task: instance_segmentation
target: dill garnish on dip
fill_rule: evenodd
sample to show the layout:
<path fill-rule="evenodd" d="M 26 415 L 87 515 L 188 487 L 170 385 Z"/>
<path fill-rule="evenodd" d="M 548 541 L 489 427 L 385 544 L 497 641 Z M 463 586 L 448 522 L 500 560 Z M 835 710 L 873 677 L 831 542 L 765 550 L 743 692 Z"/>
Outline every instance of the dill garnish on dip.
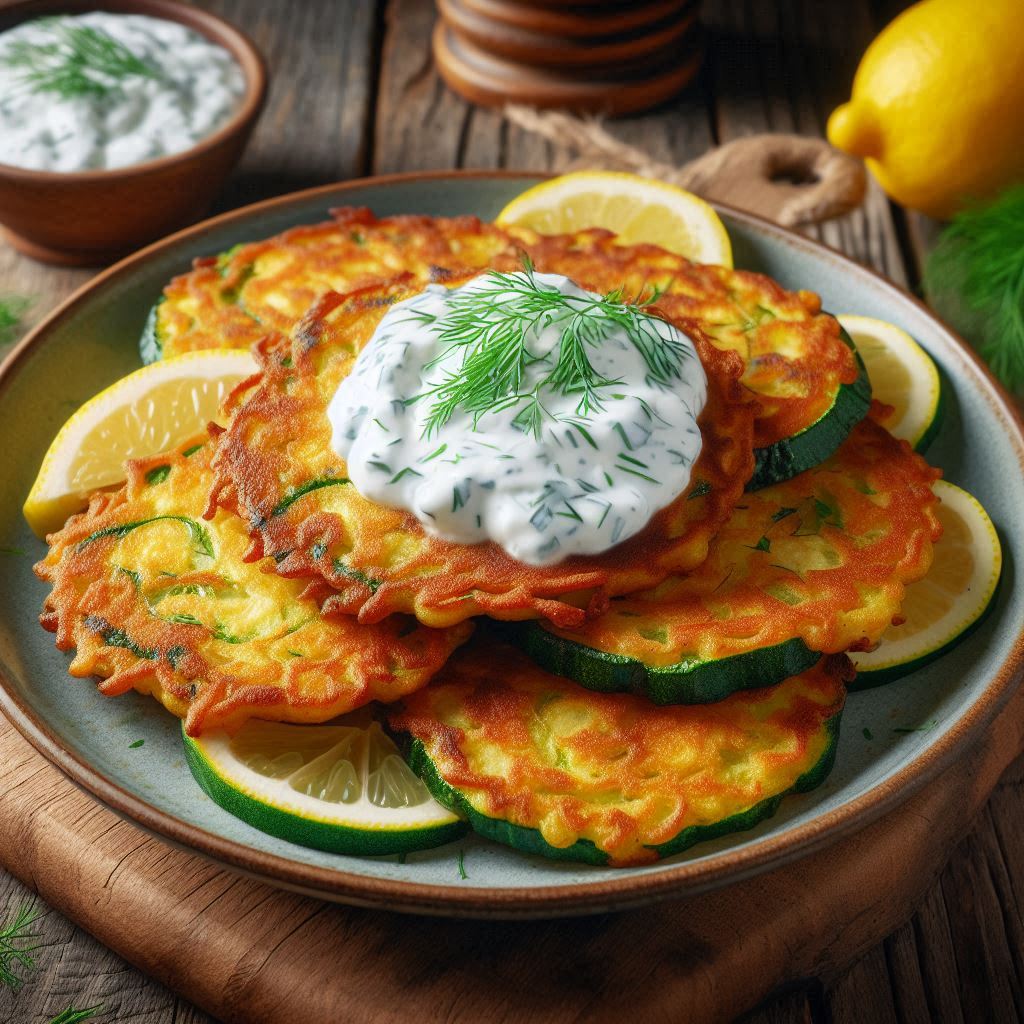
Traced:
<path fill-rule="evenodd" d="M 223 126 L 239 106 L 245 90 L 245 73 L 227 50 L 179 23 L 146 16 L 94 12 L 83 15 L 46 17 L 22 24 L 0 34 L 0 162 L 29 169 L 62 172 L 102 170 L 129 166 L 187 150 Z"/>
<path fill-rule="evenodd" d="M 561 275 L 537 273 L 528 262 L 520 273 L 486 272 L 456 290 L 434 285 L 389 310 L 329 405 L 333 448 L 347 461 L 349 479 L 366 498 L 413 513 L 430 534 L 465 544 L 493 540 L 515 559 L 534 565 L 554 564 L 571 555 L 601 553 L 640 531 L 654 514 L 685 492 L 702 443 L 697 420 L 706 400 L 707 379 L 690 338 L 648 310 L 657 293 L 627 299 L 621 292 L 593 295 Z"/>

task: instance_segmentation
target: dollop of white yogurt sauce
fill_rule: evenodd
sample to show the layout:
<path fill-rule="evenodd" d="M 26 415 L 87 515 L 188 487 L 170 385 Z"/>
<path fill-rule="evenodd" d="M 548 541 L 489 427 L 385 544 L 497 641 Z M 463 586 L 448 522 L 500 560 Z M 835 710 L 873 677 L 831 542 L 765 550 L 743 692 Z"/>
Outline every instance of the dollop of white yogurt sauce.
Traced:
<path fill-rule="evenodd" d="M 222 127 L 238 108 L 246 87 L 244 71 L 228 51 L 180 23 L 146 16 L 93 12 L 82 15 L 37 19 L 0 33 L 0 162 L 24 168 L 60 172 L 112 169 L 136 164 L 187 150 Z M 111 76 L 87 66 L 82 73 L 101 87 L 81 95 L 67 96 L 35 86 L 16 56 L 28 47 L 50 46 L 58 49 L 33 59 L 33 67 L 49 73 L 67 59 L 67 29 L 85 25 L 124 46 L 149 69 L 149 73 Z"/>
<path fill-rule="evenodd" d="M 631 327 L 587 315 L 603 297 L 585 291 L 564 276 L 527 271 L 505 275 L 483 274 L 456 290 L 435 284 L 387 312 L 328 406 L 333 448 L 347 462 L 349 478 L 362 495 L 380 504 L 411 511 L 431 535 L 465 544 L 493 540 L 514 558 L 532 565 L 551 565 L 572 555 L 601 553 L 642 530 L 654 514 L 686 491 L 702 439 L 696 421 L 706 401 L 706 376 L 691 340 L 674 326 L 636 306 L 618 305 L 617 309 L 632 313 Z M 430 420 L 445 382 L 460 379 L 470 346 L 453 342 L 453 328 L 477 325 L 492 332 L 482 344 L 491 346 L 517 310 L 524 288 L 546 291 L 558 307 L 523 331 L 523 373 L 517 390 L 478 414 L 458 407 L 441 426 Z M 582 324 L 585 353 L 601 381 L 590 409 L 580 407 L 581 393 L 543 383 L 556 366 L 566 330 Z M 655 374 L 643 348 L 657 352 L 676 372 Z M 538 387 L 539 418 L 531 419 L 531 396 Z"/>

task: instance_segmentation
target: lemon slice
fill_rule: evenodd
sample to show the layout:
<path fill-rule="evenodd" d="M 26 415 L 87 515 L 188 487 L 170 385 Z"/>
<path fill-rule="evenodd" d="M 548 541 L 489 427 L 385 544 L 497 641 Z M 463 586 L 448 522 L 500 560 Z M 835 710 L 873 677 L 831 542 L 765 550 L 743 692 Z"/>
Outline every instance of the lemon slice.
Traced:
<path fill-rule="evenodd" d="M 981 621 L 993 602 L 1002 568 L 1001 546 L 995 528 L 981 504 L 966 491 L 945 481 L 935 483 L 935 492 L 942 499 L 937 511 L 944 533 L 935 547 L 934 561 L 926 577 L 908 586 L 901 611 L 904 623 L 887 629 L 875 651 L 850 654 L 858 670 L 857 686 L 869 686 L 892 681 L 934 660 L 968 635 Z"/>
<path fill-rule="evenodd" d="M 218 805 L 259 830 L 297 844 L 331 852 L 359 855 L 387 854 L 436 847 L 464 833 L 467 823 L 433 799 L 423 782 L 410 769 L 378 724 L 312 726 L 251 720 L 232 737 L 221 731 L 194 738 L 183 734 L 187 762 L 200 786 Z"/>
<path fill-rule="evenodd" d="M 583 171 L 560 176 L 529 189 L 514 199 L 502 210 L 497 219 L 498 224 L 523 226 L 545 234 L 569 233 L 592 227 L 606 228 L 617 233 L 623 244 L 652 243 L 697 262 L 732 266 L 731 244 L 724 225 L 711 206 L 695 195 L 677 187 L 626 173 Z"/>
<path fill-rule="evenodd" d="M 907 333 L 893 324 L 864 316 L 845 314 L 836 317 L 854 342 L 865 364 L 872 387 L 873 397 L 894 408 L 894 412 L 880 422 L 895 436 L 906 440 L 918 451 L 924 450 L 937 433 L 941 419 L 941 383 L 936 365 L 922 347 Z"/>
<path fill-rule="evenodd" d="M 47 452 L 22 512 L 39 538 L 60 528 L 71 514 L 85 507 L 90 492 L 124 482 L 124 460 L 148 456 L 168 449 L 204 431 L 208 422 L 216 419 L 224 397 L 239 382 L 257 370 L 254 358 L 244 350 L 219 349 L 197 352 L 147 366 L 124 377 L 82 405 L 62 427 Z"/>

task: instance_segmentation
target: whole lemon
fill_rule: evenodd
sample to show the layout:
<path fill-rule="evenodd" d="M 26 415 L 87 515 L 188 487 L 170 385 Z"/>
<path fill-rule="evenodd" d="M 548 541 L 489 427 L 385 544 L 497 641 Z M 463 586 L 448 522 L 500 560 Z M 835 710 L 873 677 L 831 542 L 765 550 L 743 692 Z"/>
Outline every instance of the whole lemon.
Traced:
<path fill-rule="evenodd" d="M 831 144 L 864 160 L 891 199 L 937 218 L 947 218 L 968 200 L 988 198 L 1010 183 L 1024 178 L 1024 0 L 922 0 L 899 15 L 869 46 L 855 75 L 851 100 L 834 110 L 826 129 Z"/>

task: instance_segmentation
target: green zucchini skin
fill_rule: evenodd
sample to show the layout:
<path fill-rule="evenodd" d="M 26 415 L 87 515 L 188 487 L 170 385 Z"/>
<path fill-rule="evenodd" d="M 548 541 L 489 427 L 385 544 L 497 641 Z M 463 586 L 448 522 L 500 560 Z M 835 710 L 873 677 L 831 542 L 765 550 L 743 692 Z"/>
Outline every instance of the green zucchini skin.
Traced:
<path fill-rule="evenodd" d="M 853 351 L 859 370 L 858 377 L 853 383 L 840 385 L 832 405 L 817 421 L 795 435 L 782 439 L 767 447 L 755 449 L 755 469 L 746 489 L 752 491 L 787 480 L 823 462 L 836 451 L 851 431 L 868 414 L 873 396 L 866 368 L 852 340 L 844 329 L 840 328 L 840 339 Z"/>
<path fill-rule="evenodd" d="M 943 372 L 940 368 L 939 372 L 940 380 L 940 390 L 934 418 L 925 432 L 913 448 L 919 453 L 923 455 L 933 442 L 941 430 L 946 414 L 946 396 L 948 388 L 943 377 Z"/>
<path fill-rule="evenodd" d="M 635 658 L 602 651 L 550 633 L 534 621 L 503 624 L 501 632 L 548 672 L 571 679 L 587 689 L 602 692 L 632 692 L 660 705 L 715 703 L 740 690 L 768 687 L 808 670 L 820 660 L 820 653 L 811 651 L 800 638 L 793 638 L 783 643 L 707 662 L 686 661 L 666 666 L 650 666 Z"/>
<path fill-rule="evenodd" d="M 589 840 L 580 840 L 565 848 L 552 847 L 543 839 L 539 830 L 490 817 L 476 810 L 464 796 L 441 777 L 421 741 L 402 735 L 400 745 L 406 749 L 408 762 L 438 802 L 466 818 L 474 831 L 480 835 L 524 853 L 539 855 L 554 860 L 586 863 L 597 866 L 607 865 L 608 855 Z M 827 746 L 819 760 L 788 789 L 763 800 L 744 811 L 710 824 L 689 826 L 668 842 L 648 847 L 662 859 L 680 853 L 697 844 L 729 834 L 748 830 L 775 814 L 784 797 L 791 793 L 807 792 L 821 784 L 830 772 L 835 763 L 842 711 L 825 722 L 828 738 Z"/>
<path fill-rule="evenodd" d="M 162 359 L 163 353 L 163 342 L 159 335 L 159 309 L 165 299 L 161 297 L 151 308 L 147 316 L 139 341 L 139 352 L 144 365 L 148 365 Z"/>
<path fill-rule="evenodd" d="M 555 848 L 546 843 L 538 830 L 487 816 L 476 810 L 464 796 L 441 777 L 422 742 L 407 735 L 395 736 L 401 750 L 405 748 L 408 765 L 423 781 L 434 798 L 444 806 L 468 820 L 471 828 L 480 835 L 525 853 L 536 854 L 557 860 L 580 862 L 600 866 L 607 864 L 608 856 L 589 840 L 580 840 L 566 848 Z"/>

